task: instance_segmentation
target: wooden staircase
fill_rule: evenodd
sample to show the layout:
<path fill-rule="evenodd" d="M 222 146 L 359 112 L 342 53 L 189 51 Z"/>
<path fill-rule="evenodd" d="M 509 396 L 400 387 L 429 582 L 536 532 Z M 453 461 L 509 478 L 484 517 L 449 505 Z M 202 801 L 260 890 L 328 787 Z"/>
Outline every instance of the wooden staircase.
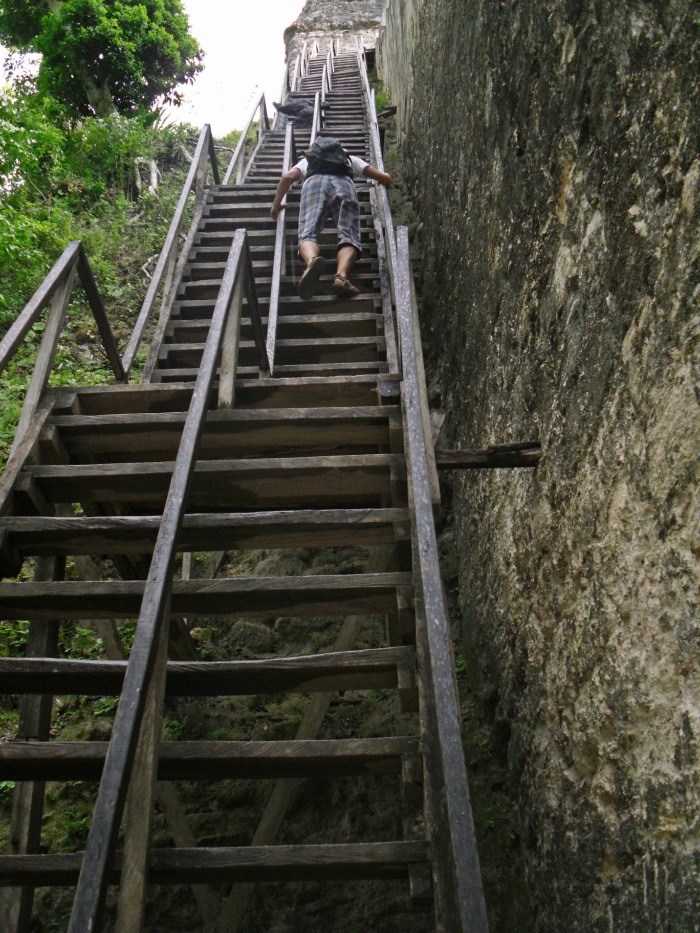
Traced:
<path fill-rule="evenodd" d="M 282 227 L 268 216 L 274 192 L 292 144 L 300 154 L 309 144 L 310 132 L 263 128 L 260 137 L 239 184 L 204 183 L 210 137 L 200 141 L 190 178 L 200 194 L 182 255 L 167 243 L 161 269 L 163 300 L 142 382 L 46 391 L 46 375 L 0 485 L 0 616 L 30 622 L 26 658 L 0 659 L 2 691 L 23 696 L 18 741 L 0 745 L 0 780 L 16 781 L 12 853 L 0 856 L 0 880 L 14 931 L 30 931 L 34 887 L 78 885 L 68 931 L 80 933 L 102 929 L 108 885 L 120 884 L 116 928 L 121 933 L 142 929 L 147 884 L 192 884 L 206 930 L 235 930 L 250 901 L 250 882 L 403 878 L 414 906 L 434 910 L 436 929 L 450 932 L 487 930 L 462 749 L 450 635 L 438 565 L 433 514 L 440 507 L 405 229 L 395 235 L 385 194 L 358 182 L 364 252 L 352 277 L 363 293 L 353 301 L 331 296 L 329 277 L 313 300 L 299 300 L 295 230 L 300 192 L 291 191 Z M 425 834 L 386 842 L 285 846 L 273 844 L 287 808 L 284 786 L 270 804 L 267 827 L 246 848 L 204 848 L 178 816 L 173 781 L 282 778 L 397 774 L 407 816 L 421 813 Z M 288 742 L 160 741 L 163 698 L 284 693 L 312 696 L 307 732 Z M 324 95 L 329 106 L 323 124 L 354 154 L 378 162 L 378 132 L 363 50 L 329 44 L 315 55 L 304 49 L 290 94 Z M 346 619 L 333 651 L 327 654 L 209 662 L 200 660 L 188 630 L 194 618 L 339 617 Z M 370 546 L 378 559 L 373 573 L 188 579 L 189 554 L 251 548 Z M 324 740 L 314 738 L 334 691 L 397 690 L 402 709 L 417 712 L 415 736 Z M 101 781 L 85 853 L 48 855 L 41 852 L 41 821 L 45 781 Z M 121 696 L 110 742 L 50 741 L 51 698 L 62 694 Z M 77 661 L 58 656 L 58 633 L 62 620 L 88 619 L 100 630 L 109 657 L 101 661 Z M 76 268 L 66 261 L 22 320 L 29 326 L 48 300 L 61 327 Z M 354 651 L 359 618 L 385 615 L 388 647 Z M 171 849 L 149 847 L 153 812 L 158 794 L 178 846 Z M 139 618 L 131 654 L 121 654 L 114 621 Z M 14 582 L 25 561 L 35 560 L 34 582 Z M 225 903 L 208 886 L 220 881 L 235 884 Z M 327 229 L 320 242 L 325 252 L 334 254 L 335 230 Z M 140 340 L 133 339 L 122 370 L 128 375 Z M 95 572 L 109 557 L 116 573 L 106 580 Z M 65 579 L 66 558 L 72 558 L 81 579 Z M 16 334 L 0 348 L 1 362 L 16 344 Z M 175 555 L 184 554 L 182 579 L 175 572 Z M 144 324 L 154 306 L 156 289 L 140 319 Z"/>

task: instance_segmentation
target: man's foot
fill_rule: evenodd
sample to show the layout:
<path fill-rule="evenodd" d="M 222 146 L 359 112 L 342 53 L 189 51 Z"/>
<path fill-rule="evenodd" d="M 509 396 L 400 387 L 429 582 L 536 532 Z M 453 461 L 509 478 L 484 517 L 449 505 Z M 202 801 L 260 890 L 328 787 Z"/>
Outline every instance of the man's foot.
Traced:
<path fill-rule="evenodd" d="M 310 300 L 316 293 L 319 281 L 325 270 L 327 262 L 325 258 L 320 255 L 315 257 L 307 268 L 299 282 L 298 289 L 298 295 L 303 300 Z"/>
<path fill-rule="evenodd" d="M 353 297 L 359 294 L 359 289 L 353 285 L 345 276 L 340 275 L 336 275 L 333 282 L 332 291 L 337 295 L 345 297 Z"/>

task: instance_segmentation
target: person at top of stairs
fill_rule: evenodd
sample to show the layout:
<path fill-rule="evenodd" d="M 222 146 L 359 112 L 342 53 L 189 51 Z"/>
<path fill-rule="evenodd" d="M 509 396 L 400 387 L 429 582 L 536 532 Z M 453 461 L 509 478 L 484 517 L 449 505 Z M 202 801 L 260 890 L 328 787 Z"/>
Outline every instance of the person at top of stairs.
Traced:
<path fill-rule="evenodd" d="M 337 267 L 332 288 L 335 294 L 345 297 L 354 297 L 360 290 L 350 282 L 348 276 L 355 261 L 361 254 L 359 202 L 353 178 L 368 177 L 390 188 L 392 181 L 391 176 L 378 170 L 361 159 L 348 154 L 336 138 L 328 136 L 318 136 L 304 158 L 281 177 L 270 213 L 274 221 L 285 206 L 284 197 L 295 182 L 303 177 L 299 219 L 299 253 L 307 267 L 299 283 L 298 296 L 306 301 L 314 296 L 320 279 L 325 270 L 327 262 L 320 254 L 317 238 L 330 218 L 336 223 L 338 232 Z"/>

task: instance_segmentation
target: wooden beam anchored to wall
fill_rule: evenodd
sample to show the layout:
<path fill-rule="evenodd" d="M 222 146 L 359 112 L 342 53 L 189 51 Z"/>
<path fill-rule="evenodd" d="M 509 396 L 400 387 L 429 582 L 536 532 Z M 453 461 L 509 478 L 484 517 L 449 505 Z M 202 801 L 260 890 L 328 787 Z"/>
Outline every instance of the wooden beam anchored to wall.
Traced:
<path fill-rule="evenodd" d="M 529 441 L 510 444 L 494 445 L 479 449 L 453 450 L 441 450 L 435 452 L 436 466 L 441 469 L 533 468 L 537 466 L 543 455 L 540 441 Z"/>

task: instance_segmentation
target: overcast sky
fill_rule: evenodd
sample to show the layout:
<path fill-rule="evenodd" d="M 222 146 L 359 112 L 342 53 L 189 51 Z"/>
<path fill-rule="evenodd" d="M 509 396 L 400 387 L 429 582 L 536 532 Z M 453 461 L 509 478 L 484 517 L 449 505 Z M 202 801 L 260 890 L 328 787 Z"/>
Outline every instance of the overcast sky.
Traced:
<path fill-rule="evenodd" d="M 179 122 L 190 122 L 197 126 L 210 123 L 216 136 L 223 136 L 233 129 L 241 129 L 255 100 L 261 91 L 265 91 L 269 113 L 273 115 L 272 101 L 277 100 L 283 80 L 285 52 L 283 32 L 300 14 L 306 0 L 189 0 L 182 0 L 189 17 L 192 31 L 205 51 L 204 69 L 193 86 L 183 88 L 185 101 L 181 107 L 172 109 L 172 117 Z M 0 65 L 4 59 L 6 51 L 0 45 Z M 0 69 L 0 86 L 2 82 L 2 73 Z"/>
<path fill-rule="evenodd" d="M 278 98 L 284 74 L 284 29 L 298 17 L 304 4 L 303 0 L 183 0 L 194 33 L 206 53 L 204 70 L 194 85 L 185 89 L 185 103 L 173 113 L 175 118 L 200 126 L 205 122 L 211 123 L 215 136 L 222 136 L 232 129 L 242 127 L 258 93 L 265 90 L 269 112 L 273 114 L 272 101 Z"/>

